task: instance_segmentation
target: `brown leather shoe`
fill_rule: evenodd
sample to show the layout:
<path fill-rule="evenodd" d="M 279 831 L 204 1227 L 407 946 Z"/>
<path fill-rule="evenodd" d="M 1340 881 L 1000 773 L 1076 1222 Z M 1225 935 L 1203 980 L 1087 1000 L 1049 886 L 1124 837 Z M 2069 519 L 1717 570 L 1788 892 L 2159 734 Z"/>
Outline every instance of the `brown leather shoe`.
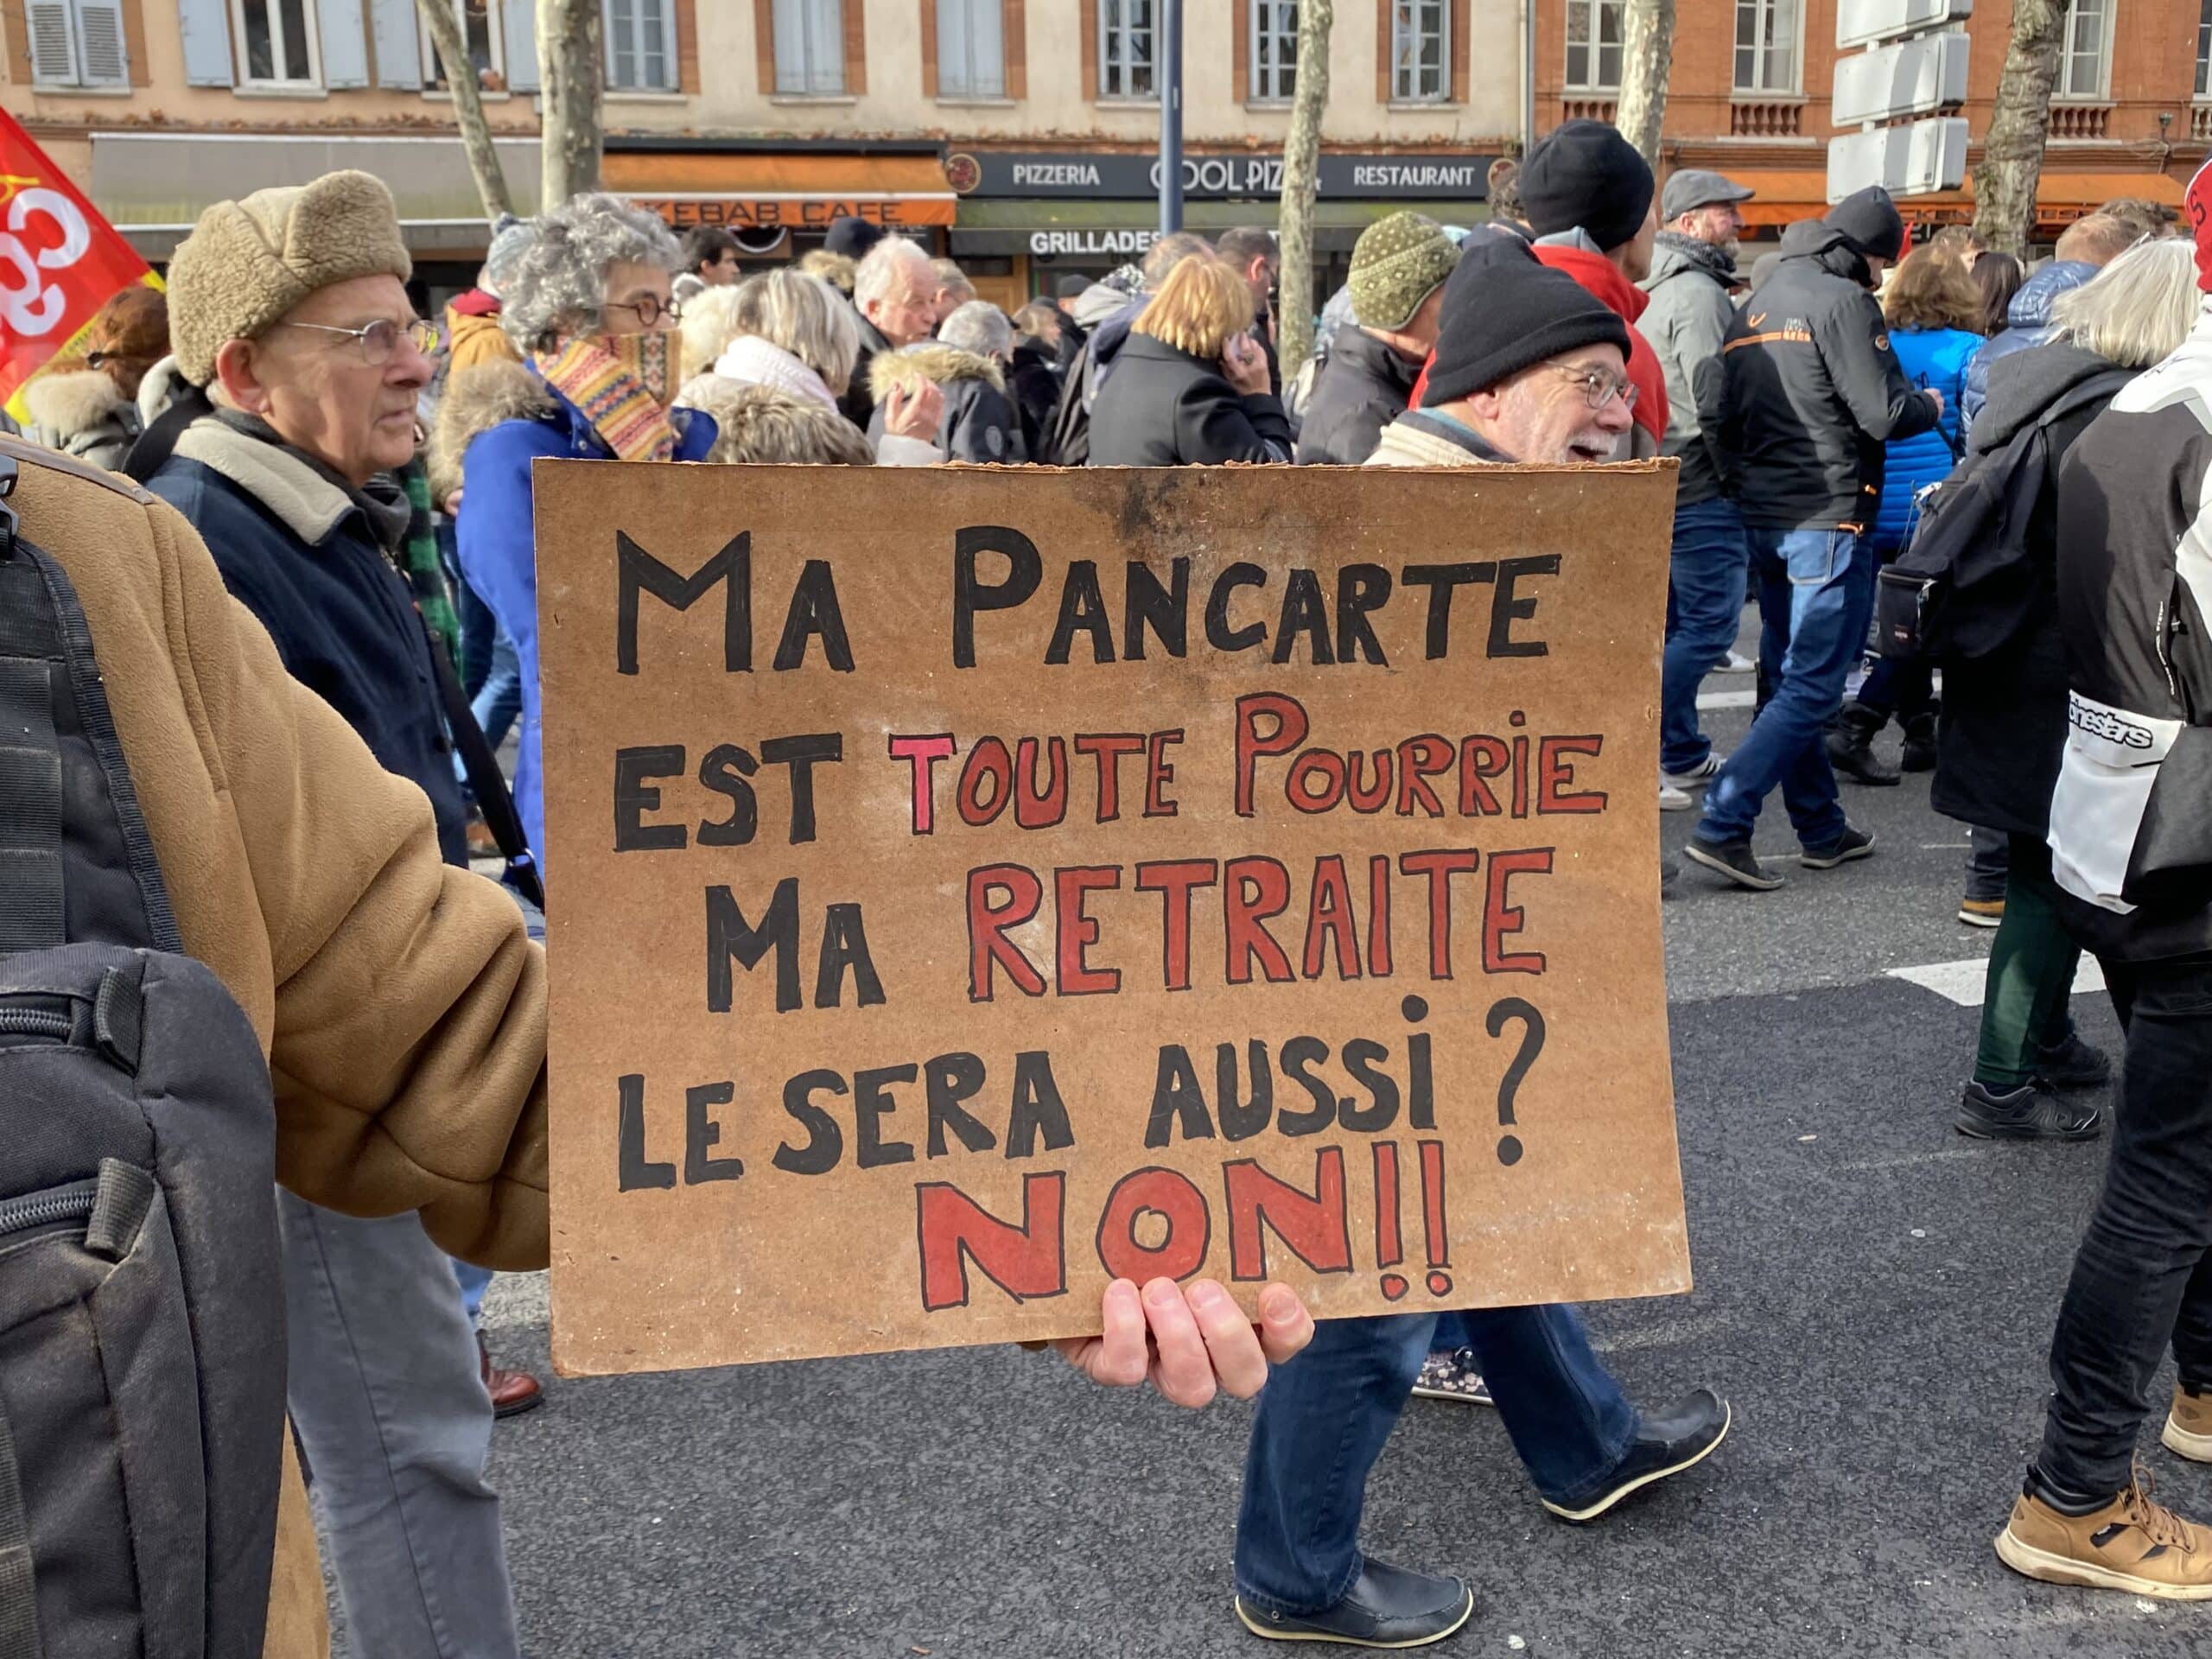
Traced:
<path fill-rule="evenodd" d="M 467 849 L 471 857 L 496 857 L 501 853 L 496 837 L 484 819 L 478 817 L 470 819 L 466 827 Z"/>
<path fill-rule="evenodd" d="M 2171 1411 L 2161 1435 L 2162 1444 L 2180 1457 L 2201 1463 L 2212 1463 L 2212 1391 L 2193 1395 L 2177 1382 Z"/>
<path fill-rule="evenodd" d="M 2139 1471 L 2134 1482 L 2109 1503 L 2085 1516 L 2069 1516 L 2024 1492 L 2016 1503 L 2007 1526 L 1994 1542 L 1998 1555 L 2007 1565 L 2025 1576 L 2049 1583 L 2122 1590 L 2146 1597 L 2183 1600 L 2212 1599 L 2212 1530 L 2184 1519 L 2152 1501 Z"/>
<path fill-rule="evenodd" d="M 495 1419 L 503 1419 L 524 1413 L 543 1403 L 543 1395 L 540 1382 L 526 1372 L 494 1367 L 480 1331 L 478 1334 L 481 1379 L 494 1407 Z"/>

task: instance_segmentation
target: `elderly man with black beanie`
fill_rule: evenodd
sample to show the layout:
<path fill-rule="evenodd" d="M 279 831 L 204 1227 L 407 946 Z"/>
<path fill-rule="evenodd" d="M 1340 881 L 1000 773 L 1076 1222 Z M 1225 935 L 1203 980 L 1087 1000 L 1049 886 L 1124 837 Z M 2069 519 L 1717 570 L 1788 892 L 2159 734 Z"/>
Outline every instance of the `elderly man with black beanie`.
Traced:
<path fill-rule="evenodd" d="M 1662 365 L 1635 327 L 1650 299 L 1637 284 L 1649 276 L 1658 229 L 1656 188 L 1649 165 L 1615 127 L 1586 118 L 1565 123 L 1529 150 L 1516 178 L 1524 213 L 1535 236 L 1535 252 L 1542 264 L 1564 272 L 1622 319 L 1632 337 L 1630 372 L 1638 393 L 1632 427 L 1615 458 L 1643 458 L 1659 454 L 1669 420 L 1669 404 Z"/>
<path fill-rule="evenodd" d="M 1903 220 L 1885 190 L 1872 186 L 1837 204 L 1826 219 L 1790 226 L 1774 270 L 1732 324 L 1724 350 L 1723 445 L 1732 457 L 1763 621 L 1760 661 L 1773 692 L 1745 741 L 1707 787 L 1703 816 L 1686 848 L 1687 857 L 1743 887 L 1767 891 L 1783 884 L 1752 855 L 1751 836 L 1764 798 L 1779 785 L 1808 869 L 1826 870 L 1872 852 L 1873 836 L 1847 823 L 1824 744 L 1824 727 L 1840 710 L 1847 674 L 1864 643 L 1874 596 L 1875 558 L 1865 532 L 1882 490 L 1885 443 L 1935 426 L 1943 407 L 1939 391 L 1915 389 L 1900 367 L 1872 290 L 1904 243 Z"/>

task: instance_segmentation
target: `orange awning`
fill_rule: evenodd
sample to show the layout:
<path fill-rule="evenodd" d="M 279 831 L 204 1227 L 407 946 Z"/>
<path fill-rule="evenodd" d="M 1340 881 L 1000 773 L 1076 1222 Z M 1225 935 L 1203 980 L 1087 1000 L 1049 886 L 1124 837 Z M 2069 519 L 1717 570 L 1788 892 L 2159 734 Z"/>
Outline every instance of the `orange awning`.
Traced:
<path fill-rule="evenodd" d="M 630 151 L 609 151 L 602 160 L 603 187 L 630 196 L 680 231 L 704 224 L 742 231 L 779 228 L 820 232 L 838 217 L 854 216 L 893 227 L 951 226 L 957 204 L 935 155 L 856 155 L 815 152 Z"/>
<path fill-rule="evenodd" d="M 2183 199 L 2183 184 L 2164 173 L 2144 171 L 2094 172 L 2046 171 L 2040 178 L 2037 193 L 2038 219 L 2047 222 L 2068 222 L 2115 198 L 2133 197 L 2177 208 Z M 1825 172 L 1761 172 L 1742 168 L 1728 175 L 1758 194 L 1741 206 L 1747 226 L 1780 227 L 1827 212 Z M 1962 219 L 1974 202 L 1970 182 L 1963 190 L 1901 199 L 1898 205 L 1909 219 Z"/>

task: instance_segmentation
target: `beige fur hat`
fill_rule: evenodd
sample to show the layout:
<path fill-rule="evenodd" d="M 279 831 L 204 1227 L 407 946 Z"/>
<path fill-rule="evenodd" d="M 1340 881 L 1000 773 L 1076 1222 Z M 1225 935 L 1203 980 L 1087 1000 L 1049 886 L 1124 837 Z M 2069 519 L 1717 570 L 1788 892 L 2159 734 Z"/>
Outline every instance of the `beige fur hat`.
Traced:
<path fill-rule="evenodd" d="M 303 186 L 275 187 L 208 207 L 174 254 L 168 272 L 168 316 L 173 346 L 183 377 L 203 387 L 213 378 L 215 354 L 228 340 L 257 338 L 311 293 L 337 282 L 384 273 L 405 280 L 412 272 L 392 196 L 382 181 L 363 171 L 329 173 Z"/>

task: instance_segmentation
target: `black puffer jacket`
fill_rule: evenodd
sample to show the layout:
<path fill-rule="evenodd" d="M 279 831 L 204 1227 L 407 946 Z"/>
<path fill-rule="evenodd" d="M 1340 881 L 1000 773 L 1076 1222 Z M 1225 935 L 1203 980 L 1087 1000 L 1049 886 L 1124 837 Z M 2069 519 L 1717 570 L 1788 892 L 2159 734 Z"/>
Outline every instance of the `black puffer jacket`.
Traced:
<path fill-rule="evenodd" d="M 925 381 L 935 383 L 944 393 L 944 410 L 936 446 L 950 461 L 1015 463 L 1028 459 L 1019 413 L 1005 389 L 1003 372 L 995 361 L 963 349 L 935 342 L 925 343 L 874 356 L 870 365 L 869 384 L 874 406 L 868 432 L 871 443 L 881 439 L 886 427 L 886 403 L 894 385 L 912 391 Z"/>
<path fill-rule="evenodd" d="M 1751 526 L 1784 530 L 1871 526 L 1880 496 L 1886 442 L 1924 431 L 1937 422 L 1934 397 L 1911 386 L 1890 345 L 1886 324 L 1867 285 L 1868 268 L 1841 235 L 1820 220 L 1793 225 L 1781 241 L 1781 259 L 1732 323 L 1723 353 L 1726 385 L 1723 443 L 1732 456 L 1743 519 Z"/>
<path fill-rule="evenodd" d="M 1241 397 L 1220 372 L 1218 363 L 1185 353 L 1149 334 L 1132 332 L 1116 359 L 1114 372 L 1097 395 L 1090 422 L 1089 466 L 1160 466 L 1251 462 L 1289 462 L 1293 457 L 1294 435 L 1281 403 L 1272 393 Z"/>
<path fill-rule="evenodd" d="M 2066 737 L 2068 700 L 2066 663 L 2055 595 L 2056 462 L 2107 404 L 2108 397 L 2054 422 L 2049 432 L 2051 466 L 2030 519 L 2024 545 L 2036 583 L 2025 624 L 2008 647 L 1981 659 L 1946 663 L 1932 805 L 1948 816 L 2000 832 L 2042 838 L 2047 834 L 2050 801 Z M 1968 459 L 2000 450 L 2073 387 L 2116 371 L 2108 359 L 2063 341 L 1999 358 L 1990 368 L 1986 405 L 1968 434 Z"/>
<path fill-rule="evenodd" d="M 1026 334 L 1017 337 L 1007 377 L 1007 389 L 1019 412 L 1025 447 L 1031 460 L 1046 454 L 1062 389 L 1060 348 Z"/>
<path fill-rule="evenodd" d="M 1357 326 L 1348 325 L 1338 332 L 1306 406 L 1299 435 L 1297 458 L 1300 464 L 1362 465 L 1374 451 L 1384 428 L 1406 411 L 1421 365 L 1408 362 L 1392 347 Z"/>

